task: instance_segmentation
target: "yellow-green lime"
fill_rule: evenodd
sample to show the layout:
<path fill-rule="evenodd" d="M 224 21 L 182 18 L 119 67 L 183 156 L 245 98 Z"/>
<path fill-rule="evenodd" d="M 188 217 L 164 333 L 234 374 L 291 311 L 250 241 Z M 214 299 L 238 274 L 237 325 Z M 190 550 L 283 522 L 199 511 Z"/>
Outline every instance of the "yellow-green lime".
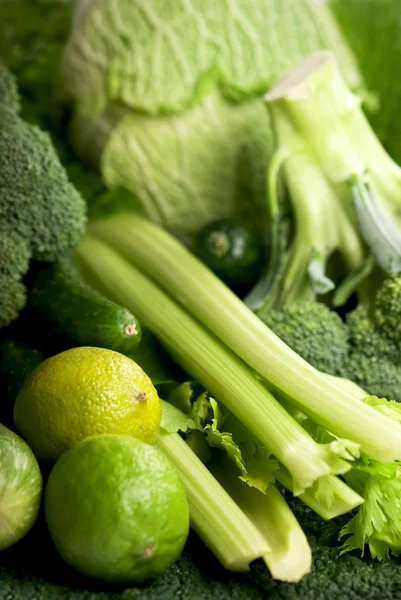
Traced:
<path fill-rule="evenodd" d="M 89 436 L 104 433 L 130 434 L 148 443 L 153 443 L 158 435 L 161 417 L 161 402 L 150 379 L 136 363 L 127 357 L 117 352 L 101 348 L 89 347 L 80 347 L 71 349 L 51 357 L 38 366 L 28 378 L 17 397 L 14 409 L 14 420 L 16 426 L 38 457 L 47 460 L 54 461 L 75 443 Z"/>
<path fill-rule="evenodd" d="M 110 435 L 105 434 L 85 439 L 62 455 L 52 470 L 45 491 L 45 517 L 53 541 L 63 559 L 78 570 L 87 575 L 108 581 L 129 583 L 149 579 L 162 573 L 177 559 L 185 543 L 189 528 L 189 511 L 184 486 L 172 465 L 158 448 L 126 435 Z"/>
<path fill-rule="evenodd" d="M 0 424 L 0 550 L 7 548 L 25 536 L 31 528 L 36 520 L 39 511 L 42 491 L 42 476 L 34 454 L 27 444 L 18 436 L 4 426 Z"/>

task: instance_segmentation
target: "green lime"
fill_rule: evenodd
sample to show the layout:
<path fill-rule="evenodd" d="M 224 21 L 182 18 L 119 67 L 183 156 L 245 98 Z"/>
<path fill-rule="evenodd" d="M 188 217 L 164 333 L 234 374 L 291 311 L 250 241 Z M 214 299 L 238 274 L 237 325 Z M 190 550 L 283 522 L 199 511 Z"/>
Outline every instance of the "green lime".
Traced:
<path fill-rule="evenodd" d="M 78 570 L 87 575 L 108 581 L 127 583 L 146 580 L 164 572 L 177 558 L 185 543 L 189 528 L 189 511 L 184 486 L 172 465 L 158 448 L 126 435 L 110 435 L 105 434 L 89 438 L 77 444 L 63 455 L 52 469 L 45 492 L 45 515 L 50 533 L 55 545 L 63 559 Z"/>
<path fill-rule="evenodd" d="M 17 435 L 2 425 L 0 425 L 0 550 L 7 548 L 25 536 L 31 528 L 36 520 L 39 511 L 42 491 L 42 476 L 34 454 L 27 444 Z"/>
<path fill-rule="evenodd" d="M 132 435 L 148 443 L 153 443 L 158 435 L 161 417 L 161 402 L 150 379 L 136 363 L 127 357 L 117 352 L 101 348 L 89 347 L 78 347 L 58 354 L 40 364 L 27 379 L 17 398 L 14 409 L 14 417 L 15 425 L 27 441 L 37 456 L 46 460 L 54 461 L 75 443 L 89 436 L 104 433 L 115 433 Z"/>

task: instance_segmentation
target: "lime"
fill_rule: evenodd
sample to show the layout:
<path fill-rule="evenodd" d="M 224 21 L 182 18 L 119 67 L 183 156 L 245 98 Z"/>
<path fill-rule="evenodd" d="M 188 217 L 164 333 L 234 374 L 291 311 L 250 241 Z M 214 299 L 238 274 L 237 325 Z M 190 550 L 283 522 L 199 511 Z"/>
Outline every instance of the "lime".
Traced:
<path fill-rule="evenodd" d="M 189 528 L 189 511 L 184 486 L 172 465 L 158 448 L 126 435 L 110 435 L 105 434 L 89 438 L 77 444 L 63 455 L 52 469 L 45 492 L 45 516 L 53 542 L 64 560 L 84 574 L 109 581 L 127 583 L 146 580 L 164 572 L 177 558 L 185 543 Z"/>
<path fill-rule="evenodd" d="M 58 354 L 40 364 L 27 379 L 17 398 L 14 409 L 14 420 L 17 427 L 38 457 L 47 460 L 54 461 L 75 443 L 89 436 L 104 433 L 115 433 L 132 435 L 148 443 L 153 443 L 158 435 L 161 417 L 161 403 L 151 380 L 135 362 L 120 353 L 102 348 L 88 347 L 78 347 Z"/>
<path fill-rule="evenodd" d="M 0 425 L 0 550 L 7 548 L 25 536 L 31 528 L 36 520 L 39 511 L 42 491 L 42 476 L 34 454 L 26 443 L 17 435 L 2 425 Z"/>

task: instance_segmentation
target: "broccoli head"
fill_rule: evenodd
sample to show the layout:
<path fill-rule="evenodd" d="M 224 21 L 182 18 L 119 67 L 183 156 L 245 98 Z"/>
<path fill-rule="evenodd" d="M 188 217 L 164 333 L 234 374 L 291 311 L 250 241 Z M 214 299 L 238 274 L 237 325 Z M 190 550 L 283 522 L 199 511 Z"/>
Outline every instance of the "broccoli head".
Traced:
<path fill-rule="evenodd" d="M 399 366 L 388 360 L 374 356 L 369 357 L 361 352 L 351 350 L 343 376 L 347 377 L 356 383 L 370 394 L 376 396 L 383 397 L 401 402 L 401 370 Z"/>
<path fill-rule="evenodd" d="M 389 398 L 401 402 L 401 370 L 400 366 L 401 356 L 401 276 L 398 275 L 385 279 L 370 306 L 359 306 L 347 316 L 347 324 L 349 331 L 350 354 L 343 376 L 350 378 L 373 395 Z"/>
<path fill-rule="evenodd" d="M 54 261 L 76 245 L 84 230 L 86 219 L 84 201 L 69 180 L 58 158 L 48 135 L 21 119 L 18 113 L 19 108 L 17 89 L 15 79 L 4 67 L 0 67 L 0 243 L 1 247 L 0 262 L 0 327 L 5 326 L 17 317 L 25 302 L 24 288 L 21 281 L 28 268 L 29 260 Z"/>
<path fill-rule="evenodd" d="M 349 338 L 351 351 L 356 353 L 378 361 L 385 360 L 395 363 L 401 358 L 396 343 L 391 339 L 383 334 L 383 329 L 377 326 L 374 318 L 370 316 L 367 306 L 361 305 L 348 314 L 346 320 L 349 331 Z"/>
<path fill-rule="evenodd" d="M 30 254 L 30 250 L 24 239 L 15 232 L 4 232 L 0 231 L 0 279 L 2 283 L 0 290 L 0 328 L 6 326 L 17 317 L 20 311 L 24 306 L 26 301 L 25 286 L 19 281 L 28 269 Z"/>
<path fill-rule="evenodd" d="M 343 372 L 346 363 L 348 351 L 348 335 L 346 326 L 338 315 L 324 304 L 313 301 L 305 301 L 303 302 L 296 302 L 276 311 L 272 311 L 262 319 L 267 326 L 298 354 L 313 366 L 319 370 L 332 375 L 337 375 Z"/>
<path fill-rule="evenodd" d="M 399 348 L 401 348 L 401 275 L 396 275 L 385 280 L 376 295 L 373 312 L 373 321 L 378 331 L 388 340 L 392 342 Z"/>

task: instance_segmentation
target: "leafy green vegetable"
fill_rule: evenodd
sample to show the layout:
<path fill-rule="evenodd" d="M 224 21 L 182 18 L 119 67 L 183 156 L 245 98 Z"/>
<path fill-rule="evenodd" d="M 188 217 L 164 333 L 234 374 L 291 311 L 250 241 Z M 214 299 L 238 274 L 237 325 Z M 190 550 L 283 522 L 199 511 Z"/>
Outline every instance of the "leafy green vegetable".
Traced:
<path fill-rule="evenodd" d="M 273 138 L 268 118 L 259 99 L 237 104 L 225 101 L 218 92 L 214 92 L 183 115 L 146 116 L 140 113 L 124 112 L 118 120 L 106 113 L 97 118 L 90 115 L 77 115 L 72 125 L 72 141 L 77 152 L 85 161 L 97 164 L 98 159 L 93 160 L 93 154 L 99 155 L 101 173 L 106 186 L 113 188 L 119 186 L 132 190 L 140 201 L 146 214 L 154 220 L 176 230 L 196 230 L 207 221 L 235 215 L 258 227 L 267 219 L 265 204 L 265 168 L 273 147 Z M 254 175 L 249 178 L 250 170 Z"/>
<path fill-rule="evenodd" d="M 277 462 L 271 458 L 268 450 L 260 444 L 256 440 L 242 424 L 230 414 L 225 413 L 224 409 L 214 400 L 210 398 L 210 402 L 213 412 L 212 423 L 205 428 L 208 443 L 213 448 L 222 448 L 241 472 L 240 479 L 251 487 L 255 487 L 259 492 L 265 493 L 270 483 L 274 483 L 274 471 L 277 467 Z"/>
<path fill-rule="evenodd" d="M 97 164 L 108 187 L 123 186 L 135 192 L 149 217 L 175 230 L 194 230 L 214 219 L 237 216 L 260 227 L 267 222 L 264 171 L 273 149 L 270 123 L 263 109 L 260 97 L 283 70 L 295 64 L 300 58 L 329 43 L 335 47 L 350 85 L 360 88 L 361 79 L 347 46 L 330 15 L 305 0 L 261 0 L 245 5 L 240 1 L 216 4 L 213 0 L 200 0 L 194 5 L 184 1 L 156 0 L 145 6 L 138 0 L 121 0 L 106 5 L 100 0 L 78 3 L 74 26 L 63 57 L 63 78 L 67 96 L 74 102 L 76 114 L 72 128 L 72 138 L 79 155 Z"/>
<path fill-rule="evenodd" d="M 198 463 L 196 457 L 192 452 L 192 448 L 199 449 L 199 445 L 186 444 L 175 435 L 165 435 L 166 430 L 171 434 L 180 431 L 184 432 L 195 425 L 190 417 L 175 407 L 162 400 L 162 434 L 158 444 L 168 456 L 174 455 L 173 461 L 186 486 L 191 513 L 191 518 L 195 528 L 214 551 L 223 563 L 232 568 L 239 568 L 240 564 L 235 564 L 247 549 L 246 545 L 241 549 L 237 539 L 235 548 L 224 550 L 224 537 L 227 518 L 236 519 L 242 510 L 241 520 L 232 524 L 241 540 L 247 532 L 254 537 L 253 533 L 246 518 L 253 524 L 265 540 L 263 557 L 273 577 L 287 581 L 297 581 L 310 570 L 311 560 L 310 548 L 304 534 L 292 512 L 275 486 L 273 475 L 267 476 L 270 470 L 276 468 L 275 461 L 270 460 L 267 451 L 263 452 L 258 456 L 260 473 L 248 473 L 240 448 L 236 444 L 231 433 L 218 431 L 217 426 L 223 425 L 221 421 L 222 411 L 216 401 L 208 399 L 214 415 L 211 425 L 205 424 L 209 446 L 222 448 L 225 452 L 212 461 L 208 458 L 208 470 L 213 462 L 211 473 Z M 250 433 L 230 414 L 226 412 L 224 425 L 231 427 L 237 433 L 236 437 L 251 446 L 255 446 Z M 229 495 L 225 496 L 219 488 L 213 476 L 218 480 Z M 238 557 L 230 564 L 226 562 L 234 551 Z M 215 513 L 212 518 L 214 524 L 211 528 L 211 510 Z M 248 457 L 255 464 L 256 455 Z M 238 478 L 237 468 L 244 474 Z M 229 504 L 234 500 L 235 511 Z M 221 504 L 215 509 L 217 499 Z M 221 521 L 224 512 L 223 526 Z M 217 493 L 217 498 L 211 496 Z M 219 524 L 214 523 L 219 518 Z M 235 533 L 231 529 L 231 536 Z"/>
<path fill-rule="evenodd" d="M 156 443 L 171 461 L 177 470 L 185 486 L 191 517 L 191 525 L 224 566 L 232 570 L 247 570 L 252 561 L 265 555 L 270 549 L 269 543 L 237 505 L 185 442 L 177 433 L 166 433 L 162 431 Z"/>
<path fill-rule="evenodd" d="M 190 417 L 174 406 L 163 400 L 161 400 L 162 406 L 162 411 L 161 428 L 168 433 L 176 433 L 180 431 L 184 433 L 188 430 L 194 428 L 194 422 Z"/>
<path fill-rule="evenodd" d="M 194 391 L 194 382 L 184 382 L 172 389 L 167 398 L 167 402 L 168 402 L 176 407 L 184 413 L 187 414 L 191 412 L 192 402 Z"/>
<path fill-rule="evenodd" d="M 288 468 L 293 478 L 294 493 L 301 493 L 320 477 L 330 474 L 344 473 L 352 467 L 350 463 L 358 453 L 359 447 L 357 443 L 342 439 L 337 440 L 332 444 L 316 444 L 255 376 L 252 370 L 205 328 L 194 319 L 154 283 L 105 244 L 87 235 L 79 250 L 80 259 L 102 282 L 102 286 L 107 289 L 109 294 L 123 304 L 135 309 L 140 319 L 148 323 L 154 332 L 165 345 L 177 362 L 230 410 L 270 452 Z M 388 432 L 390 425 L 398 432 L 398 428 L 389 420 L 382 416 L 382 422 Z M 375 412 L 375 431 L 378 432 L 378 416 Z M 388 437 L 386 437 L 386 452 L 388 452 Z M 168 253 L 168 248 L 164 248 L 164 254 Z M 369 406 L 364 409 L 369 414 Z"/>
<path fill-rule="evenodd" d="M 292 477 L 288 470 L 282 466 L 235 416 L 214 400 L 206 391 L 199 395 L 189 408 L 185 404 L 185 410 L 180 419 L 185 425 L 191 420 L 191 426 L 196 428 L 186 438 L 187 443 L 204 463 L 209 465 L 209 460 L 217 455 L 224 456 L 237 468 L 231 474 L 262 493 L 266 493 L 269 485 L 276 479 L 289 490 L 293 491 Z M 338 478 L 330 475 L 318 479 L 314 484 L 299 496 L 304 502 L 325 519 L 331 519 L 358 506 L 363 499 Z M 189 405 L 191 401 L 193 384 L 186 383 L 176 388 L 180 396 L 184 389 L 191 392 L 185 396 Z M 217 462 L 223 462 L 220 457 Z"/>
<path fill-rule="evenodd" d="M 398 465 L 392 477 L 376 474 L 363 473 L 363 468 L 353 471 L 347 478 L 347 482 L 364 497 L 365 501 L 356 514 L 344 527 L 341 532 L 341 536 L 348 536 L 342 548 L 344 552 L 359 549 L 363 552 L 367 543 L 372 557 L 381 560 L 388 558 L 389 551 L 395 555 L 401 554 L 401 469 Z"/>
<path fill-rule="evenodd" d="M 262 94 L 278 74 L 301 56 L 314 50 L 321 42 L 321 36 L 307 3 L 290 1 L 270 0 L 265 4 L 254 3 L 246 8 L 237 1 L 230 6 L 222 4 L 218 7 L 210 0 L 200 0 L 195 8 L 182 1 L 176 2 L 157 0 L 145 9 L 139 1 L 119 0 L 113 7 L 96 0 L 85 7 L 85 2 L 79 3 L 73 30 L 64 55 L 64 77 L 69 94 L 80 101 L 80 110 L 85 114 L 104 112 L 110 101 L 120 101 L 132 108 L 151 114 L 178 112 L 196 103 L 214 87 L 220 86 L 227 97 L 236 100 L 256 93 Z M 266 25 L 274 18 L 276 26 L 276 37 L 273 41 L 266 34 Z M 291 35 L 295 36 L 293 44 L 289 44 L 285 54 L 279 41 Z M 106 33 L 101 25 L 106 22 L 108 26 Z M 102 61 L 96 61 L 95 55 L 102 57 Z M 136 37 L 130 34 L 136 30 Z"/>
<path fill-rule="evenodd" d="M 0 152 L 2 158 L 0 169 L 0 243 L 1 250 L 0 267 L 0 327 L 4 327 L 17 318 L 25 303 L 25 289 L 21 280 L 28 270 L 30 259 L 53 262 L 76 246 L 86 225 L 86 211 L 83 199 L 68 179 L 66 172 L 61 165 L 49 136 L 38 128 L 21 119 L 15 79 L 2 63 L 0 64 Z"/>
<path fill-rule="evenodd" d="M 194 421 L 195 425 L 198 430 L 203 431 L 205 425 L 211 417 L 211 411 L 210 398 L 207 392 L 203 392 L 202 394 L 197 397 L 192 406 L 191 411 L 191 415 Z"/>
<path fill-rule="evenodd" d="M 382 462 L 388 462 L 401 456 L 401 444 L 400 427 L 339 388 L 295 353 L 281 340 L 203 265 L 169 234 L 139 215 L 115 215 L 110 219 L 90 223 L 91 232 L 106 244 L 100 244 L 91 237 L 79 251 L 84 261 L 108 287 L 108 293 L 132 309 L 141 300 L 132 283 L 138 276 L 136 268 L 131 270 L 127 262 L 107 247 L 108 243 L 115 247 L 143 272 L 156 281 L 178 301 L 267 382 L 269 386 L 308 416 L 340 437 L 357 442 L 365 453 Z M 180 351 L 179 360 L 187 371 L 197 369 L 190 374 L 202 383 L 218 400 L 222 400 L 209 383 L 212 368 L 219 380 L 213 379 L 214 384 L 227 377 L 227 368 L 222 364 L 220 370 L 206 349 L 217 341 L 210 333 L 207 342 L 201 333 L 205 345 L 203 351 L 183 327 L 182 345 L 179 350 L 171 328 L 169 335 L 166 330 L 167 325 L 162 324 L 162 314 L 165 309 L 153 307 L 152 314 L 153 327 L 157 327 L 157 335 L 166 341 L 173 355 Z M 281 460 L 281 458 L 272 447 L 272 435 L 263 440 L 260 417 L 255 416 L 251 423 L 249 408 L 241 412 L 250 403 L 255 409 L 257 394 L 249 391 L 255 384 L 254 380 L 247 385 L 247 390 L 234 406 L 225 405 Z M 156 286 L 148 290 L 149 297 L 162 296 L 174 312 L 174 320 L 181 323 L 185 313 L 177 306 L 173 307 Z M 239 393 L 239 385 L 234 388 L 230 401 Z M 144 319 L 151 307 L 141 307 Z M 243 373 L 243 365 L 239 360 L 238 373 Z M 204 365 L 205 360 L 212 365 L 207 370 Z M 96 251 L 101 252 L 104 258 L 96 257 Z M 264 392 L 263 404 L 266 408 L 267 399 Z M 199 360 L 194 359 L 195 351 L 199 352 Z M 286 436 L 287 441 L 292 439 L 292 434 Z"/>

